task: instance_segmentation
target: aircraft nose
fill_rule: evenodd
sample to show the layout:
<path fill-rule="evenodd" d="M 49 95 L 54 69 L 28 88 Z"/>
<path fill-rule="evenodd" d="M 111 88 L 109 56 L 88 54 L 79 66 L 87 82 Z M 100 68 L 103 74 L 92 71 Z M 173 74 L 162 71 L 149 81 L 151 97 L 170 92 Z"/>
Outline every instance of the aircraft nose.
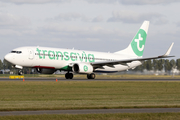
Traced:
<path fill-rule="evenodd" d="M 5 55 L 4 59 L 9 62 L 12 60 L 12 55 L 10 54 L 6 54 L 8 55 Z"/>

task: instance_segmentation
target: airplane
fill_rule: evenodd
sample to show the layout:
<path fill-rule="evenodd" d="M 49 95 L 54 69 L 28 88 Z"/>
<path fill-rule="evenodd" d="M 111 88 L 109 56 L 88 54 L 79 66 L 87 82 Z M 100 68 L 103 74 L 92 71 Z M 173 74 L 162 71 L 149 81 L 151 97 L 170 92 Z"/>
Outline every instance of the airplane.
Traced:
<path fill-rule="evenodd" d="M 90 79 L 95 79 L 95 73 L 99 72 L 104 73 L 112 73 L 126 70 L 131 69 L 133 69 L 138 66 L 141 65 L 144 60 L 157 59 L 162 58 L 175 57 L 173 56 L 169 56 L 170 53 L 174 43 L 171 44 L 171 45 L 165 54 L 160 56 L 154 57 L 142 58 L 143 54 L 147 35 L 149 26 L 149 21 L 144 21 L 137 33 L 127 48 L 123 50 L 112 53 L 99 52 L 91 51 L 80 50 L 68 49 L 52 48 L 48 47 L 32 46 L 21 47 L 14 49 L 4 57 L 5 59 L 6 60 L 14 65 L 14 67 L 20 69 L 18 73 L 20 75 L 24 74 L 23 73 L 22 71 L 23 67 L 27 67 L 36 68 L 36 69 L 39 73 L 46 74 L 52 74 L 57 70 L 64 71 L 68 71 L 65 75 L 66 80 L 67 79 L 73 79 L 73 73 L 80 74 L 87 74 L 87 78 Z"/>

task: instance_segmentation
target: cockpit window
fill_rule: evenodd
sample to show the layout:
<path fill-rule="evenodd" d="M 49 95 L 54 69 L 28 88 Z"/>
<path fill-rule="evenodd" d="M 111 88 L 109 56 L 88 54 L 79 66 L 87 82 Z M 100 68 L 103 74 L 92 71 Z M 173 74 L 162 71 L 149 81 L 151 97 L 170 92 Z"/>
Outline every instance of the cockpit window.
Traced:
<path fill-rule="evenodd" d="M 15 53 L 19 54 L 23 52 L 21 51 L 11 51 L 11 53 Z"/>
<path fill-rule="evenodd" d="M 16 51 L 11 51 L 11 53 L 16 53 Z"/>
<path fill-rule="evenodd" d="M 17 51 L 18 54 L 19 52 L 19 54 L 23 52 L 21 51 Z"/>

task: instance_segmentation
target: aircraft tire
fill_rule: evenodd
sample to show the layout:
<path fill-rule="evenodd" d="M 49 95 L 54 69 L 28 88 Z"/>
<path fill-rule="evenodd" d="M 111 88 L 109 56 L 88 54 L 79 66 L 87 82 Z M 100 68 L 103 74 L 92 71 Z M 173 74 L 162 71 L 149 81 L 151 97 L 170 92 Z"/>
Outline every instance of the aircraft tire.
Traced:
<path fill-rule="evenodd" d="M 66 73 L 65 76 L 66 79 L 73 79 L 73 73 Z"/>
<path fill-rule="evenodd" d="M 69 79 L 69 73 L 66 73 L 65 76 L 66 79 Z"/>
<path fill-rule="evenodd" d="M 89 74 L 87 74 L 87 78 L 90 79 L 95 79 L 95 74 L 93 73 Z"/>
<path fill-rule="evenodd" d="M 20 69 L 18 72 L 18 75 L 22 75 L 23 73 L 22 69 L 21 71 Z"/>
<path fill-rule="evenodd" d="M 73 73 L 69 73 L 69 79 L 73 79 Z"/>
<path fill-rule="evenodd" d="M 87 74 L 87 79 L 90 79 L 90 74 Z"/>

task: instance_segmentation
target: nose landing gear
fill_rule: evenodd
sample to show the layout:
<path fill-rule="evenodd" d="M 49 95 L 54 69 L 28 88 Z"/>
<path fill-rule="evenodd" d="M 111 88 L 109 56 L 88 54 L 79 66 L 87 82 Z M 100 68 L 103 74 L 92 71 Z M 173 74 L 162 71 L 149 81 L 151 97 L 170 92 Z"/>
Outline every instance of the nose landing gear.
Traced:
<path fill-rule="evenodd" d="M 22 69 L 21 71 L 20 69 L 18 72 L 18 75 L 22 75 L 23 73 Z"/>

